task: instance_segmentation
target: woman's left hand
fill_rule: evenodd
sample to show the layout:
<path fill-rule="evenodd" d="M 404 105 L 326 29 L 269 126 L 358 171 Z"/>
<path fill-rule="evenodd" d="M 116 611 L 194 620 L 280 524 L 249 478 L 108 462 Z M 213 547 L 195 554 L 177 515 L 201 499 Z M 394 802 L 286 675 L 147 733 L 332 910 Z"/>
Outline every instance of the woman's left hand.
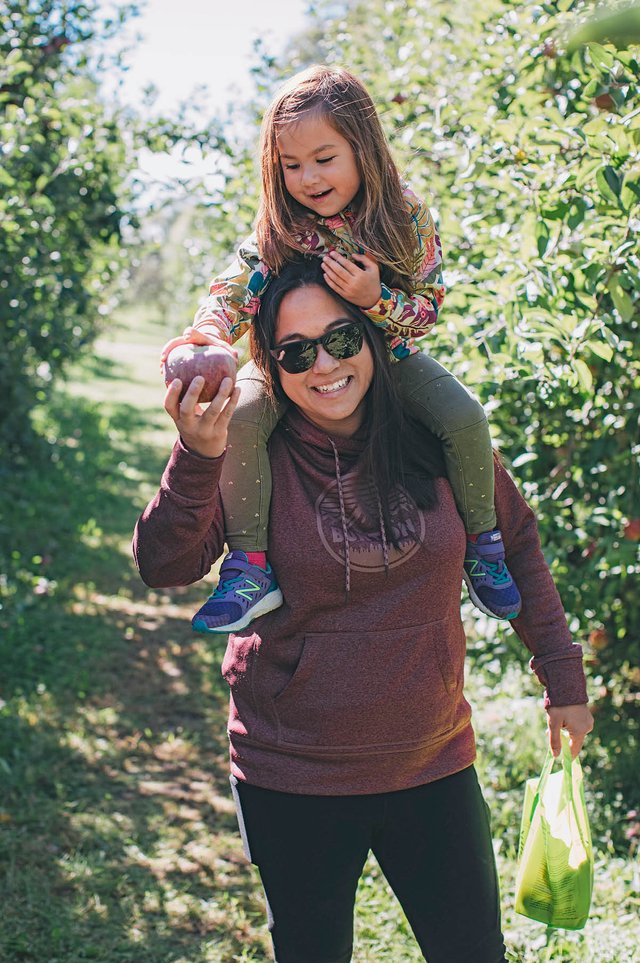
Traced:
<path fill-rule="evenodd" d="M 381 292 L 380 274 L 377 262 L 367 254 L 354 254 L 351 259 L 346 258 L 337 251 L 332 251 L 322 259 L 322 267 L 325 279 L 329 287 L 346 300 L 365 310 L 372 308 L 380 298 Z"/>
<path fill-rule="evenodd" d="M 560 707 L 547 706 L 549 742 L 554 757 L 558 756 L 561 750 L 561 729 L 565 729 L 569 735 L 572 758 L 576 757 L 580 751 L 585 737 L 593 729 L 594 721 L 588 706 L 583 704 Z"/>

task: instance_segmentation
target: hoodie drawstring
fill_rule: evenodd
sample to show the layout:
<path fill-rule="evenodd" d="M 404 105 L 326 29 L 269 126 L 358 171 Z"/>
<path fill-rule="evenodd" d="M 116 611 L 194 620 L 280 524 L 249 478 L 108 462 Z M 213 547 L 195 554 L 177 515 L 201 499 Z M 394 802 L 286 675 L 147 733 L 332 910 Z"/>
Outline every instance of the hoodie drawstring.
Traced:
<path fill-rule="evenodd" d="M 338 451 L 332 439 L 327 436 L 333 450 L 335 465 L 335 470 L 340 512 L 341 523 L 344 543 L 345 565 L 345 600 L 348 601 L 351 580 L 349 543 L 348 530 Z M 389 573 L 389 550 L 380 496 L 376 486 L 375 491 L 377 504 L 385 572 Z"/>
<path fill-rule="evenodd" d="M 381 537 L 382 543 L 385 574 L 388 575 L 389 569 L 389 552 L 383 513 L 382 506 L 379 493 L 376 486 L 376 498 L 377 502 Z"/>
<path fill-rule="evenodd" d="M 333 440 L 329 438 L 330 443 L 332 447 L 334 455 L 336 478 L 339 501 L 341 522 L 343 535 L 345 556 L 345 600 L 347 600 L 350 592 L 350 558 L 348 532 L 342 485 L 342 481 L 339 460 L 338 452 Z"/>

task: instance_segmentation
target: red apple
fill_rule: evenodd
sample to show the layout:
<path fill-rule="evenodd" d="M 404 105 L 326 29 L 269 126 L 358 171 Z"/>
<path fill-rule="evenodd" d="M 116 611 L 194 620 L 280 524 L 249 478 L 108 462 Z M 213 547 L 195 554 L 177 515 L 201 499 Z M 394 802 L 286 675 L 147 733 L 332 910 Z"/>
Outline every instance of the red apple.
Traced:
<path fill-rule="evenodd" d="M 624 537 L 629 540 L 634 541 L 640 541 L 640 518 L 633 518 L 624 526 Z"/>
<path fill-rule="evenodd" d="M 616 110 L 616 104 L 611 95 L 607 91 L 595 97 L 594 100 L 595 105 L 601 110 L 609 112 L 612 112 Z"/>
<path fill-rule="evenodd" d="M 193 378 L 199 375 L 204 378 L 205 382 L 198 400 L 202 403 L 209 402 L 215 397 L 224 378 L 229 377 L 235 382 L 237 366 L 234 358 L 230 351 L 216 345 L 206 345 L 184 344 L 176 347 L 169 354 L 166 360 L 164 369 L 165 381 L 168 386 L 174 378 L 182 380 L 183 386 L 180 396 L 181 401 Z"/>
<path fill-rule="evenodd" d="M 608 647 L 610 643 L 609 636 L 604 628 L 596 628 L 590 632 L 588 639 L 591 648 L 595 651 L 600 651 Z"/>

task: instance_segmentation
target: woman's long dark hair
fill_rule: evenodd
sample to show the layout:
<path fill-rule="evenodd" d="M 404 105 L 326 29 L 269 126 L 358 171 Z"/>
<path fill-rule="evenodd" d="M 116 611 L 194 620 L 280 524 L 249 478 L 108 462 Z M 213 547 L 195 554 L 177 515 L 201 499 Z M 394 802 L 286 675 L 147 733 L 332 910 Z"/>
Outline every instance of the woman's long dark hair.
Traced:
<path fill-rule="evenodd" d="M 279 309 L 284 297 L 292 291 L 304 287 L 317 286 L 327 292 L 351 317 L 364 323 L 364 335 L 373 355 L 373 378 L 366 396 L 366 422 L 368 426 L 368 443 L 359 464 L 360 477 L 373 481 L 379 495 L 386 530 L 395 544 L 389 510 L 391 492 L 400 484 L 421 508 L 431 508 L 436 500 L 433 478 L 446 475 L 440 444 L 425 428 L 405 413 L 391 374 L 391 361 L 383 332 L 374 326 L 358 308 L 330 289 L 324 280 L 319 257 L 309 257 L 291 261 L 270 284 L 262 300 L 260 309 L 251 328 L 251 351 L 253 359 L 264 375 L 268 393 L 274 401 L 287 401 L 281 385 L 278 366 L 268 350 L 274 346 Z"/>

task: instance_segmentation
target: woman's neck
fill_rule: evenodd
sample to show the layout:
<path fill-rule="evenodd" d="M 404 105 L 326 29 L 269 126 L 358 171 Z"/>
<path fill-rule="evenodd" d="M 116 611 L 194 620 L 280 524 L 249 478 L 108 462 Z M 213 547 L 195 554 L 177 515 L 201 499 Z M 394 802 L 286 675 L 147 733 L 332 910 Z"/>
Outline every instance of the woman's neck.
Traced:
<path fill-rule="evenodd" d="M 319 431 L 328 436 L 338 439 L 349 439 L 354 437 L 359 433 L 363 426 L 365 413 L 363 409 L 358 409 L 351 415 L 347 418 L 336 420 L 319 420 L 312 418 L 296 405 L 293 408 L 298 415 Z"/>
<path fill-rule="evenodd" d="M 344 419 L 338 420 L 324 420 L 321 422 L 312 419 L 308 419 L 316 428 L 324 432 L 331 437 L 342 438 L 351 438 L 361 429 L 365 414 L 357 409 L 353 414 Z"/>

